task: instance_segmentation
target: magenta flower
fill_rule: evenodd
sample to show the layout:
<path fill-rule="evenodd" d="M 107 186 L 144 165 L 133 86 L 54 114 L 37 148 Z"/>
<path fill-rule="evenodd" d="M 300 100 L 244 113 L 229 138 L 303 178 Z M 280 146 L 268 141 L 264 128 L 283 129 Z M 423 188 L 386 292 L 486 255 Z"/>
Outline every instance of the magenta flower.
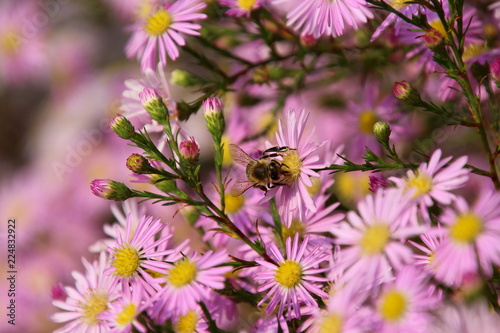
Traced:
<path fill-rule="evenodd" d="M 288 311 L 286 316 L 287 320 L 301 317 L 300 304 L 304 303 L 309 306 L 318 306 L 311 293 L 325 299 L 329 297 L 316 282 L 324 282 L 328 279 L 316 275 L 323 272 L 327 269 L 317 268 L 319 264 L 327 259 L 327 248 L 322 248 L 320 244 L 310 251 L 306 251 L 309 239 L 307 236 L 299 247 L 299 236 L 297 232 L 293 240 L 289 237 L 286 241 L 286 259 L 281 253 L 275 244 L 271 244 L 269 249 L 277 264 L 270 263 L 261 259 L 256 259 L 256 262 L 261 266 L 263 270 L 255 274 L 254 280 L 265 282 L 258 288 L 258 292 L 268 291 L 266 295 L 259 303 L 259 306 L 269 299 L 271 299 L 266 308 L 267 315 L 271 314 L 279 303 L 278 317 L 282 317 L 285 307 Z"/>
<path fill-rule="evenodd" d="M 286 167 L 286 171 L 290 174 L 287 178 L 287 185 L 279 187 L 268 194 L 268 198 L 272 197 L 274 192 L 280 215 L 288 228 L 294 214 L 300 219 L 304 221 L 307 209 L 315 213 L 317 209 L 308 190 L 312 185 L 312 179 L 319 177 L 319 174 L 312 170 L 324 167 L 328 164 L 320 157 L 325 153 L 318 150 L 325 143 L 319 143 L 314 140 L 314 128 L 310 133 L 306 135 L 305 130 L 307 121 L 309 114 L 302 110 L 298 112 L 289 110 L 285 115 L 284 125 L 281 120 L 278 125 L 278 131 L 276 135 L 277 145 L 292 148 L 282 156 L 282 162 Z"/>
<path fill-rule="evenodd" d="M 336 37 L 342 35 L 347 25 L 358 30 L 358 25 L 366 23 L 369 18 L 373 18 L 373 15 L 368 8 L 366 1 L 362 0 L 306 0 L 302 1 L 295 1 L 287 15 L 287 25 L 298 31 L 303 35 L 313 35 L 316 39 L 323 35 Z"/>
<path fill-rule="evenodd" d="M 205 3 L 197 0 L 178 0 L 170 5 L 164 6 L 157 6 L 143 22 L 138 22 L 133 28 L 134 32 L 126 47 L 126 53 L 129 58 L 136 57 L 141 60 L 141 66 L 143 73 L 148 68 L 154 68 L 157 62 L 157 54 L 162 64 L 167 64 L 167 56 L 173 60 L 177 59 L 179 55 L 177 45 L 181 46 L 185 45 L 185 41 L 181 34 L 182 33 L 189 35 L 199 35 L 198 30 L 202 27 L 198 24 L 192 23 L 190 21 L 203 19 L 207 18 L 205 14 L 199 13 L 206 5 Z"/>
<path fill-rule="evenodd" d="M 391 188 L 386 190 L 380 189 L 373 195 L 366 196 L 365 200 L 358 204 L 358 213 L 351 211 L 346 215 L 349 223 L 345 222 L 337 228 L 330 230 L 337 238 L 337 245 L 348 245 L 341 253 L 337 269 L 346 270 L 344 276 L 345 280 L 362 277 L 367 285 L 373 282 L 378 283 L 391 280 L 393 275 L 393 271 L 412 261 L 412 250 L 403 242 L 408 238 L 424 233 L 426 227 L 420 226 L 414 226 L 410 223 L 415 212 L 414 203 L 403 190 Z"/>
<path fill-rule="evenodd" d="M 115 301 L 119 297 L 120 293 L 116 288 L 117 282 L 116 277 L 104 275 L 104 271 L 107 266 L 107 256 L 102 251 L 98 261 L 91 264 L 84 259 L 81 259 L 86 270 L 85 275 L 78 272 L 73 272 L 72 275 L 75 280 L 75 288 L 71 287 L 65 287 L 64 290 L 68 296 L 65 301 L 55 300 L 51 304 L 67 312 L 60 312 L 53 314 L 51 318 L 54 322 L 59 323 L 68 322 L 65 326 L 54 331 L 56 333 L 89 332 L 100 332 L 109 331 L 108 323 L 98 317 L 109 308 L 111 302 Z"/>
<path fill-rule="evenodd" d="M 447 227 L 442 229 L 444 236 L 442 241 L 435 251 L 434 264 L 436 278 L 454 287 L 461 284 L 466 274 L 482 272 L 487 278 L 493 274 L 492 265 L 500 266 L 500 244 L 499 240 L 500 234 L 500 193 L 490 191 L 482 194 L 474 206 L 470 207 L 464 199 L 460 197 L 456 199 L 454 206 L 445 210 L 440 219 L 441 225 Z"/>

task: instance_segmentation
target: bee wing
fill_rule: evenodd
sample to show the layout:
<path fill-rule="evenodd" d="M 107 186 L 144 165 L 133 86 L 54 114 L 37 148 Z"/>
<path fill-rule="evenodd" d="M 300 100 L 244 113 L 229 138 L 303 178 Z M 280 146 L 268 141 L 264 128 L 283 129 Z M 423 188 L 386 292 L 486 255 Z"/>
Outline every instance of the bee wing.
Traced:
<path fill-rule="evenodd" d="M 237 181 L 231 186 L 230 191 L 230 195 L 236 197 L 242 194 L 254 185 L 255 183 L 250 181 L 240 180 L 238 181 Z"/>
<path fill-rule="evenodd" d="M 234 144 L 229 144 L 229 151 L 234 161 L 239 164 L 246 167 L 250 162 L 255 161 L 255 159 L 254 159 L 245 152 L 238 146 Z"/>

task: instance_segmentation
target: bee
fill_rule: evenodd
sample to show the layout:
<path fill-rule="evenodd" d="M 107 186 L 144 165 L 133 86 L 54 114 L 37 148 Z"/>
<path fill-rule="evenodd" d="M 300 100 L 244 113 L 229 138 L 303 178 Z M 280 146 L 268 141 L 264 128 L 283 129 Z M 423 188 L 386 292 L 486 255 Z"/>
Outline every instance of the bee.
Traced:
<path fill-rule="evenodd" d="M 237 145 L 229 144 L 229 151 L 234 161 L 246 168 L 246 180 L 237 180 L 230 190 L 231 196 L 239 196 L 252 187 L 258 188 L 265 192 L 274 187 L 279 186 L 288 185 L 287 177 L 288 175 L 287 166 L 273 157 L 283 156 L 290 150 L 296 150 L 285 146 L 278 146 L 272 147 L 264 151 L 259 159 L 254 159 L 245 152 Z"/>

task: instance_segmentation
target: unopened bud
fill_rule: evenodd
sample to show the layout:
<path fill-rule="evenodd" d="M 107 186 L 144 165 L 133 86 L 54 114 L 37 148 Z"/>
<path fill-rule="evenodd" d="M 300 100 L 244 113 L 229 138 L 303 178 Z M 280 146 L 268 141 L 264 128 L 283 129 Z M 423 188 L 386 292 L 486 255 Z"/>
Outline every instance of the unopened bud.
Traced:
<path fill-rule="evenodd" d="M 444 50 L 444 39 L 440 32 L 436 29 L 432 29 L 429 31 L 424 35 L 422 37 L 425 44 L 429 49 L 435 52 L 442 50 Z"/>
<path fill-rule="evenodd" d="M 387 142 L 388 142 L 391 133 L 391 129 L 389 125 L 389 124 L 384 121 L 377 121 L 373 126 L 373 132 L 377 140 L 382 143 Z"/>
<path fill-rule="evenodd" d="M 199 146 L 197 144 L 194 138 L 195 137 L 191 137 L 187 140 L 183 141 L 179 144 L 179 150 L 183 157 L 189 164 L 194 165 L 198 164 L 200 152 Z"/>
<path fill-rule="evenodd" d="M 225 129 L 225 124 L 224 117 L 222 112 L 223 108 L 221 100 L 218 98 L 209 98 L 203 101 L 202 107 L 204 111 L 204 116 L 206 120 L 208 129 L 213 138 L 216 137 L 221 137 Z"/>
<path fill-rule="evenodd" d="M 189 72 L 185 70 L 180 69 L 176 69 L 172 71 L 171 76 L 171 82 L 176 85 L 178 86 L 185 87 L 191 87 L 195 85 L 201 84 L 202 82 L 201 80 L 193 75 Z"/>
<path fill-rule="evenodd" d="M 139 93 L 139 97 L 144 107 L 151 117 L 154 120 L 161 124 L 168 120 L 168 110 L 164 103 L 162 99 L 154 89 L 150 88 L 145 88 Z"/>
<path fill-rule="evenodd" d="M 388 188 L 390 185 L 386 178 L 382 176 L 370 175 L 369 178 L 369 190 L 374 193 L 380 188 Z"/>
<path fill-rule="evenodd" d="M 300 36 L 300 42 L 303 46 L 308 47 L 312 47 L 316 45 L 318 41 L 317 37 L 316 39 L 312 34 L 305 34 Z"/>
<path fill-rule="evenodd" d="M 496 84 L 497 87 L 500 88 L 500 58 L 497 58 L 495 61 L 490 64 L 490 69 L 491 75 Z"/>
<path fill-rule="evenodd" d="M 133 196 L 133 193 L 125 184 L 111 180 L 100 179 L 96 179 L 91 182 L 90 187 L 93 194 L 101 198 L 118 201 L 122 201 L 127 199 Z"/>
<path fill-rule="evenodd" d="M 405 103 L 409 105 L 417 105 L 422 101 L 420 96 L 418 92 L 407 82 L 406 81 L 403 81 L 399 82 L 395 82 L 394 85 L 392 92 L 393 92 L 394 96 Z"/>
<path fill-rule="evenodd" d="M 143 156 L 139 154 L 135 153 L 128 157 L 126 164 L 127 168 L 133 172 L 139 174 L 146 174 L 155 173 L 156 171 L 150 164 L 148 160 Z"/>
<path fill-rule="evenodd" d="M 132 138 L 134 136 L 135 132 L 135 128 L 127 118 L 120 114 L 119 114 L 113 118 L 110 122 L 110 127 L 119 137 L 127 140 Z"/>

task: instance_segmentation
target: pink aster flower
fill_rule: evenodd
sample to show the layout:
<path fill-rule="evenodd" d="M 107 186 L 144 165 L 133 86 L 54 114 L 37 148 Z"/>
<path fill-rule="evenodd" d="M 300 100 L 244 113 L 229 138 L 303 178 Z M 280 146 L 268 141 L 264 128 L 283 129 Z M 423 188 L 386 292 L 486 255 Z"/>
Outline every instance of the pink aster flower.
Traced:
<path fill-rule="evenodd" d="M 401 27 L 401 23 L 406 22 L 394 13 L 390 13 L 373 34 L 370 40 L 372 42 L 380 36 L 387 27 L 394 23 L 394 31 L 396 35 L 399 33 Z M 413 15 L 418 14 L 422 6 L 418 4 L 407 4 L 406 1 L 391 1 L 390 3 L 392 7 L 396 9 L 405 16 L 410 17 Z"/>
<path fill-rule="evenodd" d="M 376 332 L 403 332 L 414 333 L 421 332 L 423 333 L 428 332 L 428 326 L 432 318 L 430 311 L 436 309 L 440 304 L 440 298 L 438 294 L 434 293 L 435 287 L 429 284 L 429 276 L 420 271 L 413 266 L 406 266 L 396 275 L 395 280 L 391 283 L 385 284 L 383 289 L 377 300 L 375 317 L 381 327 Z"/>
<path fill-rule="evenodd" d="M 132 290 L 128 287 L 121 290 L 121 297 L 110 304 L 108 309 L 98 317 L 107 322 L 108 322 L 109 332 L 114 333 L 129 333 L 133 330 L 142 333 L 146 333 L 146 327 L 138 321 L 138 317 L 149 305 L 148 299 L 145 299 L 145 295 L 143 288 L 135 288 Z"/>
<path fill-rule="evenodd" d="M 198 30 L 202 27 L 198 24 L 192 23 L 190 21 L 207 18 L 205 14 L 199 13 L 206 5 L 205 3 L 197 0 L 179 0 L 171 4 L 163 6 L 156 6 L 149 15 L 143 22 L 138 22 L 133 28 L 133 34 L 126 47 L 126 53 L 129 58 L 136 56 L 141 60 L 141 65 L 143 73 L 148 68 L 153 68 L 157 61 L 157 54 L 159 55 L 159 59 L 163 64 L 167 64 L 167 54 L 173 61 L 180 55 L 176 45 L 183 46 L 186 42 L 180 33 L 191 35 L 199 35 Z"/>
<path fill-rule="evenodd" d="M 482 272 L 487 278 L 493 274 L 492 265 L 500 265 L 500 209 L 500 193 L 490 191 L 482 193 L 475 205 L 471 207 L 461 196 L 457 198 L 452 208 L 446 209 L 440 218 L 443 228 L 444 237 L 441 243 L 435 251 L 434 262 L 437 278 L 449 285 L 456 286 L 461 284 L 466 274 Z"/>
<path fill-rule="evenodd" d="M 389 180 L 395 183 L 398 187 L 411 190 L 413 192 L 413 196 L 418 202 L 420 206 L 420 211 L 426 221 L 430 220 L 428 214 L 426 207 L 432 206 L 435 201 L 444 205 L 450 204 L 455 197 L 450 191 L 463 186 L 469 177 L 469 170 L 464 167 L 468 160 L 468 156 L 462 156 L 447 166 L 445 165 L 451 161 L 452 157 L 448 157 L 441 160 L 441 150 L 437 149 L 432 155 L 428 163 L 422 163 L 416 171 L 409 170 L 405 178 L 390 177 Z"/>
<path fill-rule="evenodd" d="M 112 275 L 118 277 L 121 281 L 124 289 L 130 283 L 139 285 L 143 288 L 151 295 L 161 287 L 153 279 L 150 272 L 160 272 L 168 267 L 168 264 L 162 261 L 163 257 L 172 253 L 175 250 L 166 249 L 166 244 L 172 235 L 166 224 L 163 224 L 160 219 L 144 216 L 140 220 L 136 227 L 135 222 L 130 215 L 128 216 L 125 234 L 122 234 L 120 228 L 116 226 L 116 243 L 107 250 L 110 252 L 110 267 L 106 270 L 106 274 Z M 133 226 L 137 229 L 132 230 Z"/>
<path fill-rule="evenodd" d="M 290 109 L 285 115 L 284 125 L 281 119 L 278 125 L 278 131 L 276 135 L 277 145 L 281 147 L 285 146 L 290 148 L 282 157 L 282 162 L 286 167 L 286 171 L 290 174 L 287 178 L 287 185 L 277 187 L 268 197 L 274 196 L 281 216 L 287 227 L 289 227 L 294 214 L 303 220 L 307 209 L 315 213 L 317 209 L 307 188 L 312 186 L 312 179 L 319 177 L 319 174 L 313 170 L 327 166 L 327 163 L 319 156 L 323 155 L 317 150 L 325 144 L 314 141 L 314 128 L 310 133 L 306 135 L 305 131 L 307 120 L 310 115 L 303 110 L 296 112 Z"/>
<path fill-rule="evenodd" d="M 176 252 L 166 257 L 163 261 L 168 262 L 168 267 L 162 272 L 162 276 L 158 279 L 164 286 L 155 297 L 156 303 L 151 311 L 151 316 L 156 318 L 156 322 L 161 322 L 173 315 L 185 315 L 190 311 L 196 309 L 198 302 L 207 300 L 210 294 L 210 288 L 219 289 L 223 288 L 225 279 L 224 274 L 233 269 L 228 266 L 216 267 L 227 262 L 229 258 L 226 251 L 222 250 L 215 252 L 209 251 L 201 255 L 195 252 L 190 255 L 185 255 L 189 250 L 189 248 Z"/>
<path fill-rule="evenodd" d="M 305 0 L 303 1 L 295 1 L 295 6 L 292 6 L 287 15 L 287 25 L 298 31 L 303 35 L 313 35 L 316 39 L 323 35 L 336 37 L 342 35 L 347 25 L 358 30 L 358 25 L 366 23 L 369 18 L 373 18 L 373 15 L 368 8 L 366 1 L 362 0 Z"/>
<path fill-rule="evenodd" d="M 250 17 L 251 11 L 259 8 L 261 0 L 220 0 L 221 4 L 231 8 L 224 13 L 231 16 L 241 17 L 243 16 Z"/>
<path fill-rule="evenodd" d="M 271 244 L 269 249 L 277 264 L 270 263 L 261 259 L 256 259 L 256 262 L 262 267 L 262 271 L 256 273 L 254 279 L 265 282 L 258 288 L 258 292 L 268 291 L 266 295 L 259 303 L 259 306 L 269 299 L 271 299 L 266 308 L 267 315 L 271 314 L 279 304 L 278 316 L 281 317 L 286 307 L 288 311 L 286 316 L 287 320 L 301 317 L 300 304 L 304 303 L 309 306 L 318 306 L 312 295 L 313 294 L 325 299 L 329 297 L 316 282 L 324 282 L 328 279 L 316 275 L 327 270 L 322 268 L 317 268 L 319 264 L 327 259 L 326 247 L 324 248 L 319 245 L 310 251 L 306 251 L 309 239 L 307 235 L 302 244 L 299 244 L 299 235 L 296 233 L 294 239 L 288 238 L 286 241 L 286 251 L 285 258 L 275 244 Z"/>
<path fill-rule="evenodd" d="M 410 223 L 415 212 L 414 205 L 408 194 L 404 194 L 403 190 L 391 188 L 386 190 L 380 189 L 374 194 L 366 196 L 365 200 L 358 204 L 358 213 L 351 211 L 347 213 L 347 222 L 342 223 L 339 227 L 330 231 L 337 236 L 336 242 L 340 245 L 348 245 L 342 250 L 337 269 L 345 270 L 344 278 L 348 280 L 361 276 L 365 279 L 366 283 L 377 283 L 392 280 L 393 271 L 412 261 L 412 250 L 403 242 L 408 238 L 424 233 L 426 227 L 420 226 L 414 226 Z"/>
<path fill-rule="evenodd" d="M 98 317 L 109 307 L 110 303 L 116 300 L 120 294 L 116 287 L 117 281 L 114 276 L 110 276 L 104 275 L 104 271 L 107 266 L 107 257 L 103 251 L 97 261 L 91 264 L 84 259 L 82 261 L 86 270 L 85 275 L 78 272 L 73 272 L 72 275 L 75 280 L 75 288 L 71 287 L 65 287 L 64 290 L 68 296 L 65 301 L 57 300 L 53 300 L 53 305 L 65 311 L 53 314 L 51 318 L 54 322 L 59 323 L 68 322 L 65 326 L 54 331 L 56 333 L 87 332 L 101 332 L 108 331 L 109 327 L 107 323 Z"/>

